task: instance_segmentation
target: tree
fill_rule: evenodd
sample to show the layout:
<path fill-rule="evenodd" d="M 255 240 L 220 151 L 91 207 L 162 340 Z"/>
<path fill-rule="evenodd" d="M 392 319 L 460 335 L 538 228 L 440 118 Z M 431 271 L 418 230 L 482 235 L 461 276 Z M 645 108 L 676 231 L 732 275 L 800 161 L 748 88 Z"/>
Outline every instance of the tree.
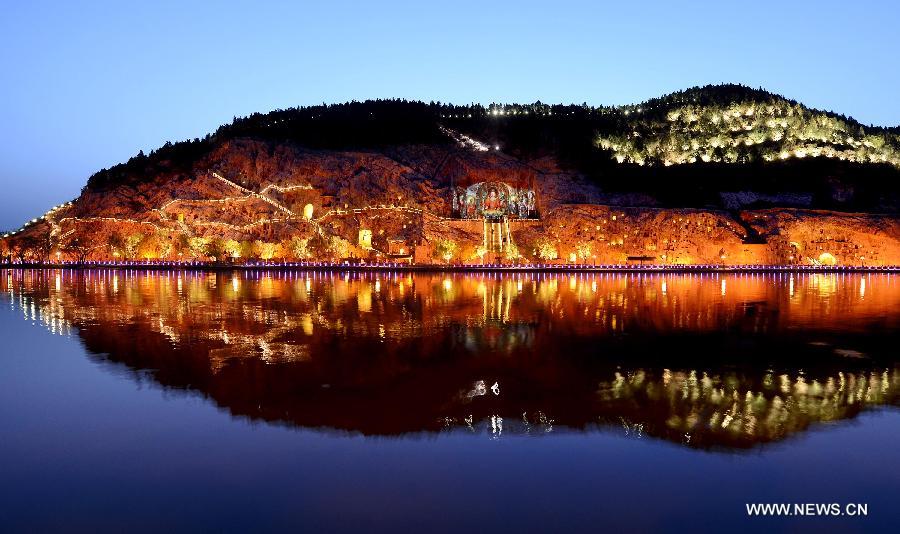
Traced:
<path fill-rule="evenodd" d="M 205 250 L 205 255 L 213 258 L 217 261 L 221 260 L 225 253 L 225 243 L 223 239 L 217 237 L 211 239 L 206 243 Z"/>
<path fill-rule="evenodd" d="M 253 242 L 245 240 L 240 242 L 240 256 L 247 260 L 252 259 L 256 257 L 254 251 Z"/>
<path fill-rule="evenodd" d="M 108 235 L 107 240 L 107 246 L 109 247 L 111 254 L 115 257 L 125 256 L 125 239 L 119 232 L 113 232 Z"/>
<path fill-rule="evenodd" d="M 338 236 L 332 236 L 331 238 L 330 249 L 334 258 L 337 259 L 341 259 L 349 257 L 352 246 L 349 241 Z"/>
<path fill-rule="evenodd" d="M 73 234 L 61 247 L 63 251 L 75 258 L 78 263 L 83 264 L 94 247 L 84 238 L 75 234 Z"/>
<path fill-rule="evenodd" d="M 40 261 L 45 261 L 50 259 L 50 255 L 53 248 L 53 241 L 51 233 L 48 231 L 34 236 L 35 244 L 35 251 Z"/>
<path fill-rule="evenodd" d="M 201 237 L 192 237 L 188 239 L 189 249 L 189 253 L 192 258 L 197 258 L 206 256 L 207 254 L 209 239 Z"/>
<path fill-rule="evenodd" d="M 242 256 L 242 250 L 241 243 L 235 240 L 231 239 L 224 242 L 225 255 L 232 258 L 237 258 Z"/>
<path fill-rule="evenodd" d="M 13 254 L 16 256 L 19 261 L 23 263 L 27 260 L 38 261 L 43 258 L 40 239 L 32 234 L 28 234 L 19 238 L 14 246 Z"/>
<path fill-rule="evenodd" d="M 308 258 L 310 254 L 309 247 L 309 239 L 294 236 L 282 246 L 293 256 L 298 259 L 303 259 Z"/>
<path fill-rule="evenodd" d="M 475 249 L 474 253 L 474 257 L 477 257 L 483 264 L 484 258 L 484 256 L 487 254 L 488 250 L 484 245 L 478 245 Z"/>
<path fill-rule="evenodd" d="M 273 258 L 275 254 L 276 248 L 276 244 L 268 242 L 264 242 L 260 240 L 256 240 L 253 244 L 254 255 L 258 257 L 263 260 L 269 260 Z"/>
<path fill-rule="evenodd" d="M 178 232 L 171 241 L 172 248 L 171 249 L 171 253 L 179 257 L 180 257 L 186 254 L 190 256 L 190 240 L 186 234 Z"/>
<path fill-rule="evenodd" d="M 159 242 L 158 249 L 160 258 L 168 258 L 172 252 L 174 247 L 172 239 L 160 239 Z"/>
<path fill-rule="evenodd" d="M 144 259 L 155 259 L 161 257 L 161 241 L 158 235 L 154 234 L 151 234 L 147 236 L 143 236 L 138 246 L 138 256 Z"/>
<path fill-rule="evenodd" d="M 510 242 L 507 246 L 504 252 L 504 256 L 506 260 L 513 262 L 518 260 L 522 257 L 516 245 Z"/>
<path fill-rule="evenodd" d="M 558 252 L 554 243 L 548 238 L 544 236 L 541 236 L 534 241 L 533 246 L 533 255 L 537 258 L 544 260 L 554 260 L 558 258 Z"/>
<path fill-rule="evenodd" d="M 311 257 L 321 260 L 332 256 L 331 241 L 321 234 L 316 233 L 308 242 L 306 246 Z"/>
<path fill-rule="evenodd" d="M 456 253 L 458 247 L 456 243 L 449 239 L 439 239 L 432 250 L 432 257 L 435 259 L 442 260 L 449 263 Z"/>
<path fill-rule="evenodd" d="M 587 260 L 591 257 L 591 252 L 592 252 L 590 243 L 579 243 L 576 247 L 576 253 L 579 259 L 583 262 Z"/>
<path fill-rule="evenodd" d="M 26 248 L 21 240 L 15 240 L 9 247 L 10 255 L 21 263 L 25 262 L 26 252 Z"/>
<path fill-rule="evenodd" d="M 124 252 L 127 259 L 135 259 L 140 251 L 140 246 L 144 239 L 144 235 L 140 233 L 127 235 L 124 240 Z"/>

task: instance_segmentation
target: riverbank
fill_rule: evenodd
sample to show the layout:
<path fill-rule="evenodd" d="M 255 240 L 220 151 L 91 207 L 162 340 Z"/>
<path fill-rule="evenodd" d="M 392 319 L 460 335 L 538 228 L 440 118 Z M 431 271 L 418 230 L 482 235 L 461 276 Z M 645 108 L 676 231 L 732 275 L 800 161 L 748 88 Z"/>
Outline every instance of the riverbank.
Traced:
<path fill-rule="evenodd" d="M 850 273 L 883 272 L 900 273 L 900 266 L 751 265 L 724 266 L 720 265 L 641 265 L 619 264 L 539 264 L 516 265 L 512 264 L 413 264 L 386 262 L 374 263 L 326 262 L 266 262 L 237 264 L 206 262 L 62 262 L 58 263 L 24 263 L 0 264 L 0 269 L 65 269 L 74 270 L 119 269 L 157 271 L 164 270 L 225 271 L 296 271 L 328 270 L 339 271 L 446 272 L 637 272 L 656 273 L 711 272 L 722 273 L 745 272 L 805 272 Z"/>

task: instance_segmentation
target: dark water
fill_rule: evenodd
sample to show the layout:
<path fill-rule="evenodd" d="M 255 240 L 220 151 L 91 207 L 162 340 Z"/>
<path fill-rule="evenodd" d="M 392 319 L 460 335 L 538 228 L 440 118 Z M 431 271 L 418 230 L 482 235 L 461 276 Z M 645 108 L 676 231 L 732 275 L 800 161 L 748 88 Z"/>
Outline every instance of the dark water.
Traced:
<path fill-rule="evenodd" d="M 896 530 L 900 514 L 900 358 L 896 349 L 900 327 L 900 278 L 889 275 L 429 275 L 380 275 L 90 271 L 0 271 L 0 531 L 261 531 L 265 530 L 592 531 Z M 745 503 L 867 503 L 867 517 L 748 518 Z"/>

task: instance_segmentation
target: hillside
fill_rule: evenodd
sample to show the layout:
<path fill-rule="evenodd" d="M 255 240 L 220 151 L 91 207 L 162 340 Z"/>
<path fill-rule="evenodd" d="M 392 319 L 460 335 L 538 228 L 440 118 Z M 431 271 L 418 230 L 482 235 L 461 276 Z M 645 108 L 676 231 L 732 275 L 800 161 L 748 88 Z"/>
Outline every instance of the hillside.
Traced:
<path fill-rule="evenodd" d="M 171 144 L 92 175 L 80 196 L 0 240 L 0 255 L 34 259 L 61 258 L 367 258 L 413 256 L 419 261 L 542 260 L 557 258 L 621 263 L 636 255 L 671 263 L 815 263 L 825 253 L 843 263 L 896 262 L 900 138 L 896 129 L 866 127 L 847 117 L 811 109 L 777 95 L 736 85 L 697 87 L 631 106 L 601 107 L 547 104 L 466 106 L 400 101 L 372 101 L 279 110 L 238 119 L 204 138 Z M 503 184 L 499 200 L 510 226 L 490 244 L 481 221 L 459 211 L 465 189 L 470 196 L 480 184 Z M 792 238 L 771 220 L 812 221 L 802 240 Z M 830 229 L 828 235 L 812 232 L 821 225 Z"/>

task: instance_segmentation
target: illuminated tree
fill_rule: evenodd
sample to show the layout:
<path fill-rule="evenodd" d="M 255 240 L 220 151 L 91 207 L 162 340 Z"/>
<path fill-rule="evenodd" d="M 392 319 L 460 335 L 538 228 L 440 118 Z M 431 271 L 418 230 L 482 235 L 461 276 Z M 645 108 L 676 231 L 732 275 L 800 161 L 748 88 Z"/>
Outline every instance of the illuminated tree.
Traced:
<path fill-rule="evenodd" d="M 124 242 L 123 244 L 125 257 L 129 259 L 135 259 L 138 255 L 140 246 L 144 239 L 144 235 L 139 233 L 131 234 L 124 238 Z"/>
<path fill-rule="evenodd" d="M 206 243 L 205 250 L 205 255 L 214 258 L 217 262 L 224 256 L 225 252 L 225 243 L 223 239 L 217 237 L 211 239 Z"/>
<path fill-rule="evenodd" d="M 263 260 L 269 260 L 273 258 L 275 254 L 276 250 L 276 246 L 274 243 L 266 242 L 260 240 L 256 240 L 253 244 L 254 255 L 259 258 Z"/>
<path fill-rule="evenodd" d="M 49 239 L 32 234 L 27 234 L 17 239 L 13 248 L 13 254 L 22 262 L 28 260 L 36 262 L 40 262 L 49 257 L 50 251 Z"/>
<path fill-rule="evenodd" d="M 583 262 L 590 259 L 592 251 L 590 243 L 580 243 L 576 245 L 576 254 L 579 259 Z"/>
<path fill-rule="evenodd" d="M 474 257 L 476 257 L 483 263 L 484 256 L 487 254 L 488 250 L 484 245 L 478 245 L 475 249 L 474 253 Z"/>
<path fill-rule="evenodd" d="M 188 240 L 190 256 L 194 258 L 198 258 L 206 256 L 207 254 L 209 239 L 201 237 L 192 237 Z"/>
<path fill-rule="evenodd" d="M 158 250 L 160 258 L 168 258 L 172 252 L 174 247 L 172 240 L 168 238 L 160 238 L 158 242 Z"/>
<path fill-rule="evenodd" d="M 533 246 L 533 253 L 534 257 L 544 260 L 554 260 L 558 258 L 558 251 L 555 244 L 548 238 L 544 236 L 541 236 L 534 241 Z"/>
<path fill-rule="evenodd" d="M 506 248 L 504 252 L 504 256 L 506 260 L 511 261 L 516 261 L 520 259 L 521 255 L 518 248 L 515 244 L 510 243 Z"/>
<path fill-rule="evenodd" d="M 432 250 L 432 257 L 449 263 L 456 253 L 458 246 L 454 241 L 447 239 L 439 239 Z"/>
<path fill-rule="evenodd" d="M 284 246 L 293 257 L 300 259 L 308 258 L 310 256 L 309 243 L 309 239 L 294 236 Z"/>
<path fill-rule="evenodd" d="M 290 252 L 290 243 L 288 239 L 283 241 L 275 244 L 275 248 L 274 257 L 283 260 L 285 260 L 292 256 Z"/>
<path fill-rule="evenodd" d="M 10 254 L 15 258 L 21 263 L 25 262 L 29 252 L 27 245 L 22 239 L 17 239 L 10 247 Z"/>
<path fill-rule="evenodd" d="M 242 250 L 241 243 L 233 239 L 229 239 L 224 242 L 225 255 L 232 258 L 237 258 L 242 256 Z"/>
<path fill-rule="evenodd" d="M 342 259 L 350 256 L 351 244 L 348 240 L 336 236 L 332 236 L 330 245 L 330 249 L 333 255 L 337 259 Z"/>
<path fill-rule="evenodd" d="M 34 242 L 33 246 L 35 253 L 39 261 L 46 261 L 50 259 L 50 255 L 54 245 L 52 237 L 50 232 L 44 232 L 33 236 Z"/>
<path fill-rule="evenodd" d="M 125 256 L 125 240 L 121 234 L 117 232 L 113 232 L 108 235 L 107 242 L 110 252 L 115 257 L 121 257 Z"/>
<path fill-rule="evenodd" d="M 308 251 L 311 256 L 318 259 L 324 259 L 332 257 L 332 253 L 330 240 L 321 234 L 317 233 L 309 241 L 307 245 Z"/>
<path fill-rule="evenodd" d="M 78 263 L 84 263 L 92 250 L 91 243 L 81 236 L 74 234 L 65 241 L 60 248 L 69 255 L 73 257 Z"/>
<path fill-rule="evenodd" d="M 253 259 L 257 258 L 254 250 L 253 241 L 246 240 L 240 242 L 240 247 L 239 254 L 242 258 L 247 259 Z"/>
<path fill-rule="evenodd" d="M 142 238 L 138 246 L 138 256 L 145 259 L 155 259 L 160 257 L 160 237 L 155 234 L 151 234 Z"/>
<path fill-rule="evenodd" d="M 180 257 L 186 254 L 190 256 L 190 240 L 186 234 L 182 233 L 177 233 L 174 237 L 171 242 L 172 247 L 171 252 L 173 254 Z"/>

